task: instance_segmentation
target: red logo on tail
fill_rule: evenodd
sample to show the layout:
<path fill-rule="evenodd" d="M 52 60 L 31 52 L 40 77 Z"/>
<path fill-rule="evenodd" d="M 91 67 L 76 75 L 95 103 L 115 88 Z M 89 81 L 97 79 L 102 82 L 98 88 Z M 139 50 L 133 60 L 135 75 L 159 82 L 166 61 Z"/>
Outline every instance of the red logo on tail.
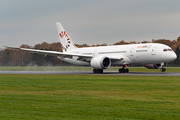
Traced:
<path fill-rule="evenodd" d="M 65 31 L 61 31 L 61 33 L 59 33 L 59 34 L 62 39 L 65 35 L 66 37 L 66 32 Z"/>

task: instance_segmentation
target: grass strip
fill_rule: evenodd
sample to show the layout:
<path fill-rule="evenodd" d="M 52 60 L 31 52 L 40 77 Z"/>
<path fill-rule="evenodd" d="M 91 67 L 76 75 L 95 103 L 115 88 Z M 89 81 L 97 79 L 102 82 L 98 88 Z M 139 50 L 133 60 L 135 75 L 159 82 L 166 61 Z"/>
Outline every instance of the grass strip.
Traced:
<path fill-rule="evenodd" d="M 39 67 L 31 66 L 23 66 L 25 67 L 19 66 L 1 66 L 0 69 L 0 71 L 91 71 L 92 73 L 93 69 L 92 67 L 85 67 L 69 66 L 45 66 L 47 67 L 43 66 L 37 66 Z M 144 67 L 128 67 L 131 73 L 132 72 L 160 72 L 160 69 L 148 69 Z M 180 67 L 166 67 L 166 72 L 180 72 Z M 117 71 L 118 73 L 119 68 L 122 68 L 120 67 L 111 67 L 109 68 L 104 70 L 105 72 L 108 71 Z"/>
<path fill-rule="evenodd" d="M 29 119 L 27 120 L 42 119 L 46 120 L 53 119 L 60 119 L 65 120 L 70 119 L 74 120 L 79 119 L 96 119 L 100 120 L 113 119 L 129 120 L 136 119 L 142 119 L 165 120 L 173 119 L 174 120 L 179 120 L 180 116 L 180 99 L 179 95 L 180 91 L 180 77 L 158 77 L 149 76 L 151 77 L 133 76 L 105 76 L 97 75 L 99 76 L 79 75 L 0 75 L 0 120 L 10 120 Z"/>

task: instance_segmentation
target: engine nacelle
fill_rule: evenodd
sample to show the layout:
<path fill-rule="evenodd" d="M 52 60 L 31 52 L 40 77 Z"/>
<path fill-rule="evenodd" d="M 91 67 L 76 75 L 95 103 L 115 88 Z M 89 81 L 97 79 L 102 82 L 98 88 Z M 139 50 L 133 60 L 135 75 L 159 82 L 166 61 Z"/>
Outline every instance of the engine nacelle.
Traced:
<path fill-rule="evenodd" d="M 94 57 L 91 61 L 90 63 L 91 67 L 95 68 L 96 69 L 108 69 L 106 68 L 110 67 L 111 63 L 111 61 L 108 57 L 100 56 L 98 57 Z"/>
<path fill-rule="evenodd" d="M 158 69 L 162 67 L 164 65 L 160 64 L 147 64 L 143 66 L 149 69 Z"/>

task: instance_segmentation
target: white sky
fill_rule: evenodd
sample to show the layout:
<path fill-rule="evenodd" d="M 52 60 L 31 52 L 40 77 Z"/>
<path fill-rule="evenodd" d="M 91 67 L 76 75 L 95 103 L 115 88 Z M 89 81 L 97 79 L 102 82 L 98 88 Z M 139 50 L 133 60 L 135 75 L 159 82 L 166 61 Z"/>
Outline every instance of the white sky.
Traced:
<path fill-rule="evenodd" d="M 59 42 L 55 22 L 61 22 L 63 26 L 70 36 L 74 42 L 78 44 L 82 44 L 86 43 L 90 45 L 95 44 L 104 44 L 102 43 L 112 44 L 119 41 L 124 40 L 128 42 L 133 41 L 140 42 L 145 40 L 150 41 L 153 39 L 159 39 L 164 38 L 172 40 L 177 39 L 178 36 L 180 36 L 180 0 L 0 0 L 0 48 L 3 48 L 3 46 L 7 46 L 18 47 L 23 44 L 33 45 L 45 42 L 51 43 L 55 42 Z"/>

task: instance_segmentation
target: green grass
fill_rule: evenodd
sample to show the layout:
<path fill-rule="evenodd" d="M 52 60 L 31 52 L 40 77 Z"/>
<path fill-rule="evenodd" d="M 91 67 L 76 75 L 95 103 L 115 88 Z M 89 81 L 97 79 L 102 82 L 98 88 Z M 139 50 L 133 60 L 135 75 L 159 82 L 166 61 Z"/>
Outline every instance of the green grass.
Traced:
<path fill-rule="evenodd" d="M 7 66 L 5 67 L 1 66 L 0 69 L 0 71 L 91 71 L 94 69 L 90 67 L 85 67 L 69 66 L 61 66 L 55 67 L 51 66 L 43 67 L 31 67 L 33 66 L 29 67 L 31 66 L 22 67 L 16 66 L 18 67 L 11 67 L 13 66 L 7 67 Z M 131 73 L 132 72 L 160 72 L 160 69 L 148 69 L 144 67 L 128 67 Z M 180 67 L 164 67 L 166 68 L 166 72 L 180 72 Z M 118 71 L 119 68 L 122 68 L 120 67 L 110 67 L 110 68 L 103 70 L 106 71 Z"/>
<path fill-rule="evenodd" d="M 180 77 L 151 77 L 129 76 L 105 76 L 97 75 L 99 76 L 91 75 L 0 75 L 0 120 L 18 120 L 22 119 L 41 120 L 50 120 L 57 119 L 66 120 L 89 119 L 112 120 L 116 119 L 125 120 L 138 120 L 142 119 L 153 120 L 179 120 L 180 116 Z"/>

